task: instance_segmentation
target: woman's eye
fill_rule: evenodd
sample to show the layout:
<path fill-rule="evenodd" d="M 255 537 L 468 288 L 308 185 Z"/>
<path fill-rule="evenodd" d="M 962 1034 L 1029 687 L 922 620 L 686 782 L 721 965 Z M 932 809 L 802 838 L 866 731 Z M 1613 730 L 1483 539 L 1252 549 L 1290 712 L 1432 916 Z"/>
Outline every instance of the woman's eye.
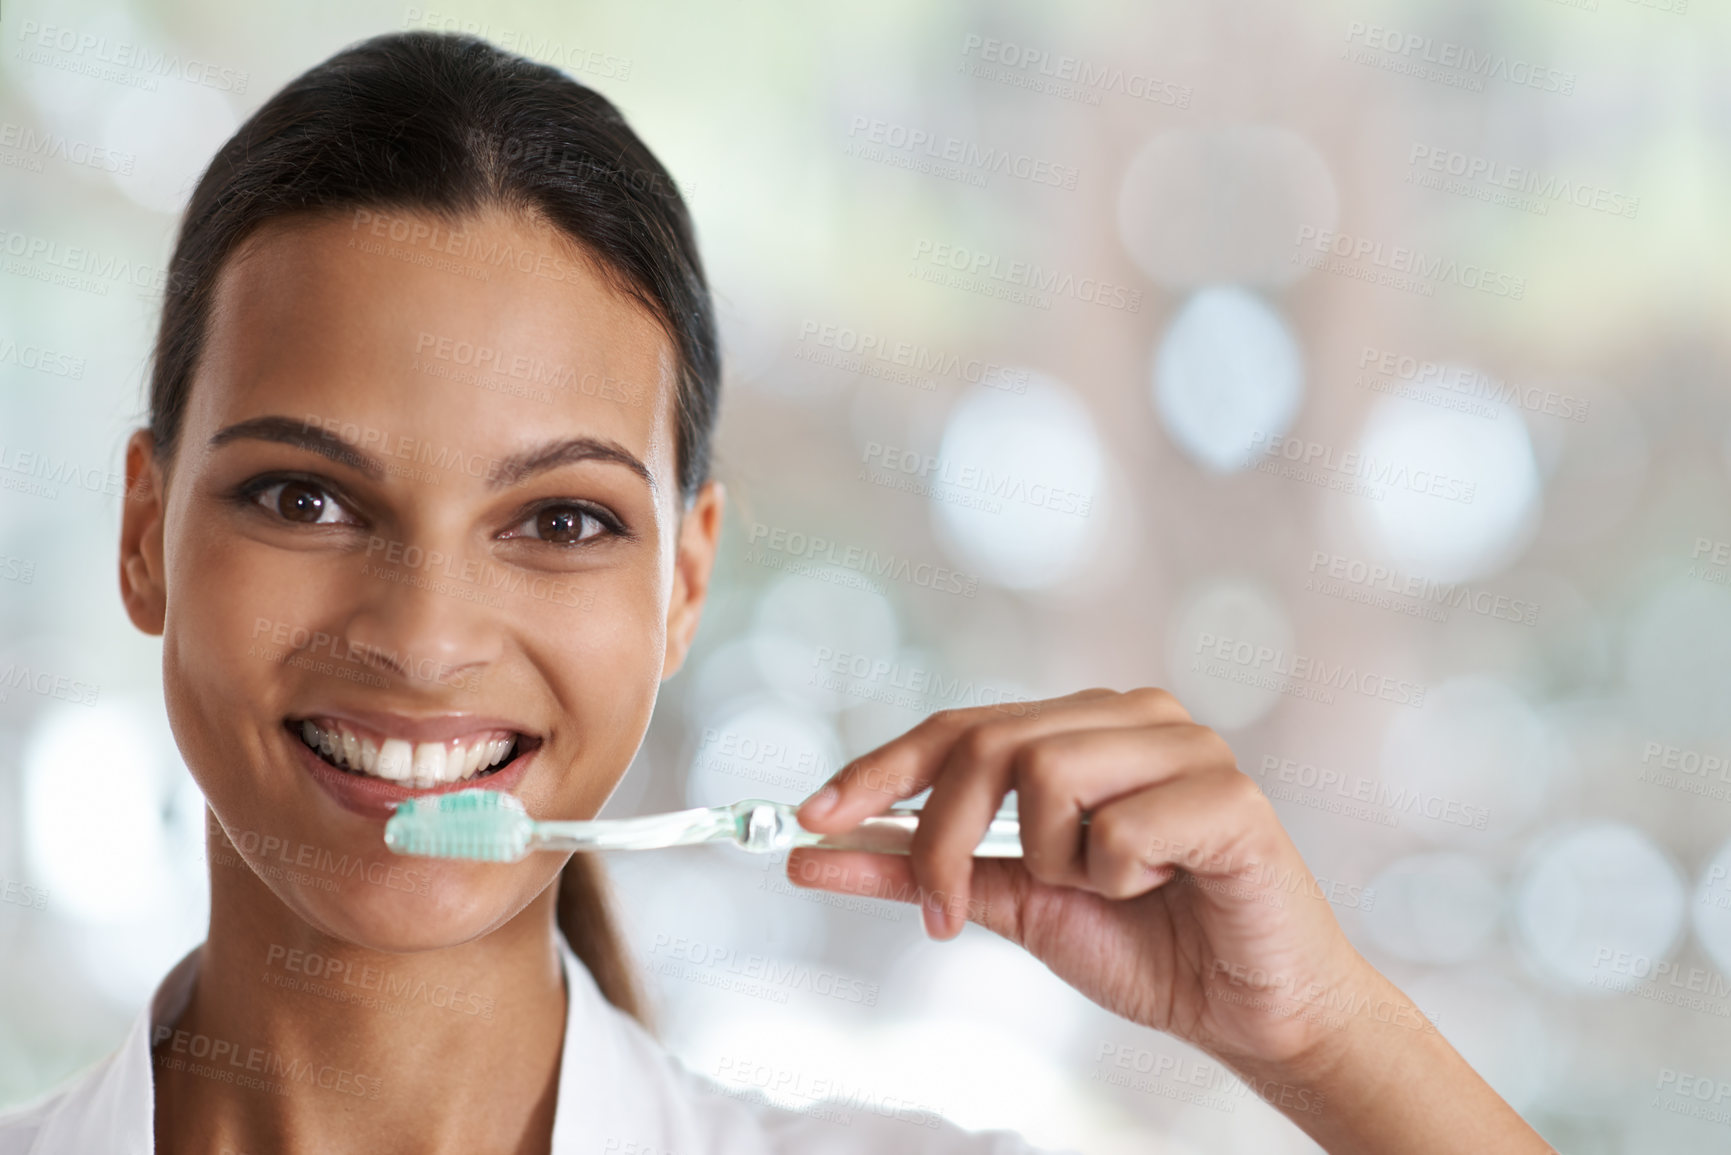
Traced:
<path fill-rule="evenodd" d="M 304 524 L 345 524 L 353 520 L 342 506 L 321 487 L 308 481 L 292 480 L 273 484 L 257 493 L 255 500 L 261 505 L 289 521 Z"/>
<path fill-rule="evenodd" d="M 511 536 L 528 536 L 559 545 L 575 545 L 595 537 L 607 529 L 602 520 L 593 513 L 579 506 L 559 505 L 543 508 L 527 518 Z"/>

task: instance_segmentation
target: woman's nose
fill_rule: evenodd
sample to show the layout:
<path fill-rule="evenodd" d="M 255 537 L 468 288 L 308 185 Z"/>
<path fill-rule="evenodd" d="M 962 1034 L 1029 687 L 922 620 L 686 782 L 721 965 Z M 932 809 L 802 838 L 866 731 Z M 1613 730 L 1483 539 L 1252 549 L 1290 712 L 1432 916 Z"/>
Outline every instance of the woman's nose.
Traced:
<path fill-rule="evenodd" d="M 494 609 L 498 600 L 462 577 L 471 570 L 460 546 L 413 542 L 391 542 L 379 550 L 370 550 L 360 563 L 361 596 L 347 626 L 347 636 L 363 662 L 384 673 L 393 674 L 419 688 L 450 687 L 475 689 L 483 672 L 496 663 L 504 648 L 503 627 Z"/>

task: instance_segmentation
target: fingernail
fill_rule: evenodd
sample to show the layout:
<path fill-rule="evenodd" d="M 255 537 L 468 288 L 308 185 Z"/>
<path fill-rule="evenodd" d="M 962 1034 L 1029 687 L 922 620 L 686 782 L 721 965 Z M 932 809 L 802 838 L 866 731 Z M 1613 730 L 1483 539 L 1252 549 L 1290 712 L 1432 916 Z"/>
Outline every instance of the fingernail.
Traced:
<path fill-rule="evenodd" d="M 820 819 L 833 809 L 839 799 L 840 791 L 833 783 L 828 783 L 799 808 L 810 818 Z"/>
<path fill-rule="evenodd" d="M 922 906 L 924 925 L 929 938 L 936 939 L 942 938 L 948 929 L 942 911 L 930 903 Z"/>

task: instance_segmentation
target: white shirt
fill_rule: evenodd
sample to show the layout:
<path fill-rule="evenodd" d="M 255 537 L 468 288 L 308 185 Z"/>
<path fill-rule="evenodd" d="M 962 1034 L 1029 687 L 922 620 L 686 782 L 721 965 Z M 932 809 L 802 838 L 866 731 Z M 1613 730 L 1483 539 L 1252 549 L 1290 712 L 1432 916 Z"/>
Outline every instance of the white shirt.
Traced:
<path fill-rule="evenodd" d="M 568 1008 L 552 1141 L 552 1155 L 956 1155 L 1042 1155 L 1011 1131 L 968 1132 L 928 1112 L 882 1114 L 853 1102 L 837 1102 L 832 1110 L 793 1111 L 742 1098 L 682 1066 L 635 1020 L 608 1002 L 561 935 L 557 936 L 563 959 Z M 154 1149 L 154 1094 L 151 1043 L 153 1025 L 177 1020 L 190 996 L 200 953 L 195 949 L 170 971 L 115 1052 L 36 1103 L 0 1116 L 0 1155 L 149 1155 Z"/>

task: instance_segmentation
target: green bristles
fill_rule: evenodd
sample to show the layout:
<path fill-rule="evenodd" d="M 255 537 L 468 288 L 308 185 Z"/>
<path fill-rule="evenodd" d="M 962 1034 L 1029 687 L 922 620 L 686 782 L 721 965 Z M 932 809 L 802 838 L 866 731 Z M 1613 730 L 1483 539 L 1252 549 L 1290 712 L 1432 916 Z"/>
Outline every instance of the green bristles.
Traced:
<path fill-rule="evenodd" d="M 411 798 L 399 804 L 384 828 L 387 847 L 399 854 L 513 863 L 527 855 L 535 825 L 516 796 L 493 791 L 472 789 L 459 792 Z"/>

